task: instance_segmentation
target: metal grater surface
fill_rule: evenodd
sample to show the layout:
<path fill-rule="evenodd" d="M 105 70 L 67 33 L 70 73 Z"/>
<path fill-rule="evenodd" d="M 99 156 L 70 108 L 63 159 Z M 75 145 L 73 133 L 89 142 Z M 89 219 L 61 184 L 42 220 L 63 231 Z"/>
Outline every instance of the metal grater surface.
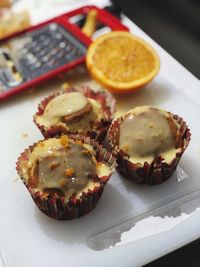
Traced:
<path fill-rule="evenodd" d="M 0 45 L 0 86 L 3 90 L 3 91 L 40 76 L 62 66 L 72 62 L 85 55 L 86 51 L 86 46 L 84 45 L 62 26 L 56 23 L 51 23 L 49 25 L 29 33 L 24 34 L 13 40 L 4 43 Z"/>

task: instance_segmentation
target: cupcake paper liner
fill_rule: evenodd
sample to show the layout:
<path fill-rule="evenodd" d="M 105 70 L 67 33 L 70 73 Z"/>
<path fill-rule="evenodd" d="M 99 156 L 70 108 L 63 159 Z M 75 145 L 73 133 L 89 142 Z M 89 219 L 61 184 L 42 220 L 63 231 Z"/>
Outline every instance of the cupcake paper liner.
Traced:
<path fill-rule="evenodd" d="M 24 150 L 18 159 L 16 164 L 16 168 L 19 175 L 32 197 L 36 205 L 43 213 L 52 218 L 59 220 L 69 220 L 77 218 L 82 216 L 94 209 L 98 202 L 102 194 L 107 182 L 115 169 L 116 163 L 116 159 L 111 152 L 107 151 L 104 147 L 88 137 L 77 135 L 71 134 L 69 138 L 91 145 L 95 151 L 95 156 L 98 162 L 104 162 L 111 167 L 111 171 L 109 175 L 98 177 L 98 181 L 94 180 L 99 184 L 92 189 L 90 189 L 86 192 L 82 192 L 81 196 L 78 199 L 74 194 L 68 199 L 66 201 L 65 196 L 60 196 L 56 194 L 47 193 L 35 190 L 31 188 L 28 184 L 28 179 L 25 179 L 23 174 L 22 161 L 28 161 L 31 153 L 37 143 Z"/>
<path fill-rule="evenodd" d="M 103 142 L 105 138 L 107 132 L 114 115 L 115 111 L 115 100 L 111 93 L 104 91 L 94 91 L 87 86 L 80 86 L 75 88 L 71 87 L 64 91 L 59 92 L 46 98 L 38 105 L 38 109 L 35 115 L 34 116 L 33 120 L 37 127 L 38 127 L 45 138 L 53 137 L 62 135 L 63 134 L 69 134 L 73 132 L 71 131 L 66 130 L 66 128 L 61 125 L 54 125 L 48 128 L 43 125 L 40 125 L 37 121 L 37 115 L 42 115 L 44 112 L 45 108 L 50 101 L 57 96 L 61 94 L 72 92 L 79 92 L 83 93 L 86 97 L 91 98 L 97 101 L 101 104 L 104 115 L 104 119 L 101 119 L 103 120 L 97 122 L 95 126 L 96 129 L 81 134 L 89 136 L 90 138 L 94 139 L 99 142 Z"/>
<path fill-rule="evenodd" d="M 108 132 L 107 139 L 108 149 L 114 149 L 114 153 L 117 158 L 117 171 L 126 179 L 134 182 L 140 184 L 148 184 L 152 185 L 159 184 L 170 178 L 173 174 L 176 168 L 183 153 L 187 147 L 190 141 L 191 137 L 190 129 L 188 127 L 185 121 L 180 117 L 176 115 L 170 113 L 173 118 L 178 124 L 181 137 L 182 141 L 181 147 L 181 151 L 176 154 L 174 159 L 169 163 L 165 162 L 161 156 L 156 156 L 152 162 L 150 163 L 145 162 L 144 164 L 138 163 L 134 163 L 130 161 L 128 155 L 123 151 L 118 148 L 120 123 L 121 124 L 126 117 L 121 117 L 114 120 L 111 125 Z"/>

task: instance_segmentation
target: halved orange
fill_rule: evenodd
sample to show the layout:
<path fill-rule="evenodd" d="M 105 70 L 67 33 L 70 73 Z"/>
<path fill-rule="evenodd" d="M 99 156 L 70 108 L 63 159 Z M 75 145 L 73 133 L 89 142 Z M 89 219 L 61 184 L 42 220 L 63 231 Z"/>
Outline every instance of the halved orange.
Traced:
<path fill-rule="evenodd" d="M 145 41 L 138 37 L 128 32 L 120 31 L 113 31 L 99 37 L 89 46 L 86 57 L 86 64 L 89 71 L 92 76 L 110 91 L 118 93 L 130 92 L 142 87 L 152 80 L 156 75 L 160 67 L 160 61 L 158 56 L 154 49 Z"/>

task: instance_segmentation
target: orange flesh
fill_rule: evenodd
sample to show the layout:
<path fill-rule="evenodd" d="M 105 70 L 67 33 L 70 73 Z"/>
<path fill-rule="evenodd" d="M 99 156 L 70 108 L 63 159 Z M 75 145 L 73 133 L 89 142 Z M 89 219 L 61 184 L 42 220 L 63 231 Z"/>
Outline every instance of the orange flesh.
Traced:
<path fill-rule="evenodd" d="M 120 37 L 116 36 L 111 39 L 103 41 L 100 46 L 96 49 L 96 52 L 93 57 L 94 66 L 101 70 L 105 77 L 116 82 L 129 82 L 140 79 L 149 74 L 149 71 L 155 68 L 155 61 L 153 55 L 143 46 L 139 43 L 135 42 L 131 39 L 127 38 L 125 41 Z"/>
<path fill-rule="evenodd" d="M 104 87 L 113 92 L 120 93 L 135 91 L 145 85 L 153 79 L 159 70 L 160 64 L 159 57 L 150 45 L 141 39 L 128 32 L 113 31 L 97 38 L 89 47 L 86 58 L 86 64 L 90 73 L 94 79 L 101 83 Z"/>

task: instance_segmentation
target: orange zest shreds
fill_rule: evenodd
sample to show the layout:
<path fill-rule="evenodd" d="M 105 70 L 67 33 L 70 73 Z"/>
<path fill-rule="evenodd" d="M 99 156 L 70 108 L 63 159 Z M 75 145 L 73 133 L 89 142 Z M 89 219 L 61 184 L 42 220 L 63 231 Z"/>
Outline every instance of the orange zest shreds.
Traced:
<path fill-rule="evenodd" d="M 86 58 L 86 64 L 89 71 L 93 78 L 102 84 L 106 88 L 112 92 L 119 93 L 131 92 L 144 86 L 154 78 L 158 72 L 160 67 L 160 61 L 158 56 L 154 49 L 145 41 L 129 32 L 119 31 L 112 31 L 97 38 L 88 48 Z"/>
<path fill-rule="evenodd" d="M 65 186 L 67 181 L 65 180 L 67 179 L 62 178 L 62 180 L 61 178 L 59 182 L 61 187 L 64 187 Z"/>
<path fill-rule="evenodd" d="M 60 141 L 61 145 L 65 147 L 66 149 L 69 145 L 69 139 L 66 135 L 62 135 L 64 136 L 61 136 Z"/>
<path fill-rule="evenodd" d="M 69 169 L 68 167 L 65 171 L 65 175 L 68 177 L 72 176 L 72 174 L 73 176 L 75 172 L 74 168 L 69 167 Z"/>
<path fill-rule="evenodd" d="M 54 161 L 50 163 L 50 169 L 53 170 L 58 166 L 59 166 L 59 163 Z"/>
<path fill-rule="evenodd" d="M 126 144 L 121 148 L 126 152 L 128 152 L 129 147 L 128 144 Z"/>
<path fill-rule="evenodd" d="M 85 149 L 81 151 L 83 152 L 82 153 L 86 155 L 91 153 L 87 150 Z"/>
<path fill-rule="evenodd" d="M 49 193 L 43 193 L 42 197 L 46 200 L 48 199 Z"/>
<path fill-rule="evenodd" d="M 38 145 L 38 146 L 42 148 L 46 145 L 42 142 L 39 142 Z"/>
<path fill-rule="evenodd" d="M 80 145 L 82 145 L 82 142 L 78 140 L 75 142 Z"/>
<path fill-rule="evenodd" d="M 101 162 L 97 162 L 95 158 L 95 161 L 94 161 L 97 169 L 100 169 L 102 167 L 102 163 Z"/>

